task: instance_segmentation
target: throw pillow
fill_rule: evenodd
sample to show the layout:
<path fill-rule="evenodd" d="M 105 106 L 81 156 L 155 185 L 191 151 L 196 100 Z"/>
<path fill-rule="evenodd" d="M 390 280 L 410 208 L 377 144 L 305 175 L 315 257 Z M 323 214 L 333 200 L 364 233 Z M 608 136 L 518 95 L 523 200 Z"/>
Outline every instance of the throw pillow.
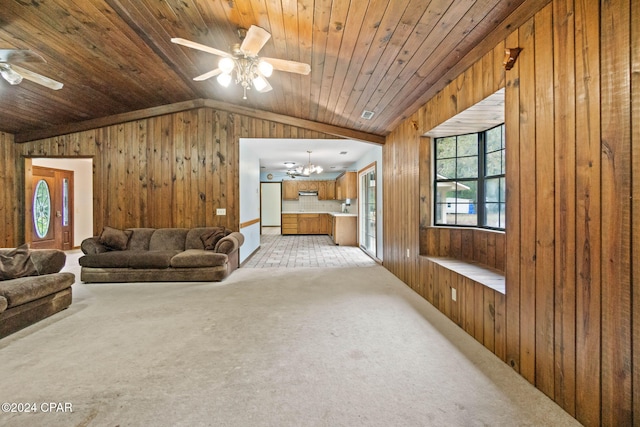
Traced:
<path fill-rule="evenodd" d="M 99 242 L 105 246 L 113 250 L 126 250 L 128 243 L 129 239 L 133 233 L 132 230 L 122 230 L 114 228 L 107 226 L 105 226 L 99 238 Z"/>
<path fill-rule="evenodd" d="M 214 250 L 218 241 L 224 237 L 228 234 L 226 229 L 222 227 L 214 227 L 213 229 L 201 235 L 201 239 L 203 243 L 205 250 Z"/>
<path fill-rule="evenodd" d="M 38 275 L 37 269 L 31 258 L 31 252 L 28 244 L 24 244 L 7 253 L 0 254 L 0 280 L 5 280 L 23 277 Z"/>

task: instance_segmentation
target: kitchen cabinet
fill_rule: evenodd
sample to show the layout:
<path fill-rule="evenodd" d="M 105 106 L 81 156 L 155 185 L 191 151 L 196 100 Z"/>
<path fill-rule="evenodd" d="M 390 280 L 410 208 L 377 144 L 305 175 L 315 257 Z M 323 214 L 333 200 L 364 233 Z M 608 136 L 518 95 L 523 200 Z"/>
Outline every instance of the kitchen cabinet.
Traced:
<path fill-rule="evenodd" d="M 299 200 L 298 191 L 298 182 L 291 180 L 282 180 L 282 196 L 283 200 Z"/>
<path fill-rule="evenodd" d="M 281 231 L 283 235 L 294 234 L 298 234 L 298 221 L 297 216 L 299 215 L 293 214 L 282 214 L 281 221 Z"/>
<path fill-rule="evenodd" d="M 335 189 L 336 181 L 318 181 L 318 200 L 335 200 Z"/>
<path fill-rule="evenodd" d="M 357 246 L 357 218 L 354 214 L 353 216 L 335 216 L 333 219 L 333 230 L 332 239 L 336 245 L 349 246 Z"/>
<path fill-rule="evenodd" d="M 281 229 L 283 235 L 300 234 L 328 234 L 326 218 L 327 214 L 319 213 L 299 213 L 297 214 L 282 214 Z"/>
<path fill-rule="evenodd" d="M 318 191 L 318 185 L 319 181 L 300 180 L 302 181 L 296 181 L 298 191 Z"/>
<path fill-rule="evenodd" d="M 335 186 L 335 198 L 338 200 L 353 199 L 357 198 L 357 172 L 344 172 L 337 178 Z"/>
<path fill-rule="evenodd" d="M 322 234 L 321 229 L 320 214 L 297 214 L 297 228 L 298 234 Z"/>

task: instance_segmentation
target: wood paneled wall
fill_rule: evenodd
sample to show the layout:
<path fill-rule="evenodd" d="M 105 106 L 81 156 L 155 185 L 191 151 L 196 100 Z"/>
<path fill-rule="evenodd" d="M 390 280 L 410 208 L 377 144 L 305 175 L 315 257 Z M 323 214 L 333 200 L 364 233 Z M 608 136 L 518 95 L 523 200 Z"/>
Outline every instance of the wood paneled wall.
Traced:
<path fill-rule="evenodd" d="M 505 348 L 493 350 L 498 356 L 585 425 L 640 425 L 640 248 L 640 47 L 640 1 L 553 0 L 517 29 L 388 136 L 384 150 L 384 266 L 426 297 L 452 278 L 419 255 L 419 235 L 431 224 L 430 209 L 421 210 L 419 204 L 431 203 L 430 183 L 430 141 L 420 135 L 504 86 L 507 90 L 505 111 L 507 154 L 506 300 L 502 309 L 493 297 L 495 313 L 504 312 Z M 480 330 L 486 331 L 492 296 L 463 285 L 474 311 L 467 311 L 461 327 L 477 338 Z M 523 48 L 514 68 L 506 73 L 501 66 L 505 46 Z M 461 310 L 447 301 L 430 301 L 460 325 Z"/>
<path fill-rule="evenodd" d="M 18 231 L 18 208 L 15 202 L 16 194 L 9 189 L 17 188 L 15 170 L 16 160 L 13 135 L 8 133 L 0 132 L 0 187 L 2 190 L 0 193 L 0 247 L 15 247 L 19 243 L 17 239 Z"/>
<path fill-rule="evenodd" d="M 23 157 L 93 157 L 94 219 L 94 232 L 99 233 L 106 224 L 115 227 L 171 227 L 222 226 L 239 230 L 239 138 L 335 138 L 319 132 L 204 107 L 186 111 L 163 115 L 21 144 L 13 144 L 11 136 L 4 136 L 6 142 L 0 139 L 0 147 L 5 155 L 0 161 L 16 164 L 5 170 L 16 172 L 0 176 L 5 187 L 13 191 L 4 191 L 2 234 L 5 246 L 14 246 L 24 240 L 22 218 L 24 207 L 23 197 L 24 165 Z M 216 208 L 226 208 L 226 216 L 216 216 Z"/>

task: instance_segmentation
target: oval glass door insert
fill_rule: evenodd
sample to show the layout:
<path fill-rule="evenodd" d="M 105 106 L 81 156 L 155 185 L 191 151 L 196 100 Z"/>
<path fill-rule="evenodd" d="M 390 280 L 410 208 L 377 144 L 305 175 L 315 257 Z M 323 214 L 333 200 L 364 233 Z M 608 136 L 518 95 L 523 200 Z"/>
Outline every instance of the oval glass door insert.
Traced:
<path fill-rule="evenodd" d="M 33 207 L 33 219 L 36 232 L 38 238 L 44 238 L 48 233 L 51 220 L 51 200 L 49 187 L 45 180 L 40 180 L 37 184 L 34 194 Z"/>

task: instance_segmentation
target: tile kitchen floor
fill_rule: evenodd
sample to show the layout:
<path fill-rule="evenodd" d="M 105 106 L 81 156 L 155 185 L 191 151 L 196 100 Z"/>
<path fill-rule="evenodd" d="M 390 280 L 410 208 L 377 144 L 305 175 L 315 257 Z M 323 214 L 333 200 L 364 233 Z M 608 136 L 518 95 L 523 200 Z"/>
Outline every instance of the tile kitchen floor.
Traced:
<path fill-rule="evenodd" d="M 276 267 L 283 268 L 306 267 L 325 267 L 329 268 L 350 267 L 363 267 L 376 265 L 375 261 L 363 252 L 360 248 L 353 246 L 339 246 L 334 244 L 328 235 L 285 235 L 275 234 L 275 230 L 269 230 L 266 234 L 263 229 L 260 247 L 242 266 L 242 268 L 259 268 Z"/>

